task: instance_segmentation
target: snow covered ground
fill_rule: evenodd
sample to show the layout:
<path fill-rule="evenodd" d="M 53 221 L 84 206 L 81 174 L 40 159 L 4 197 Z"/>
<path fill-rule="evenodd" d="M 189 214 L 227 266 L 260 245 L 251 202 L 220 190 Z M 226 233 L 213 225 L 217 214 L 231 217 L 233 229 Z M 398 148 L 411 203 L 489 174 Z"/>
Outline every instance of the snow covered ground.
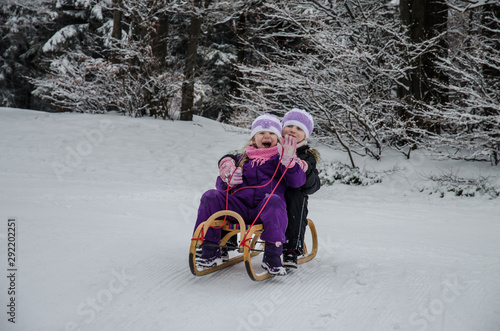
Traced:
<path fill-rule="evenodd" d="M 363 188 L 338 184 L 323 188 L 310 198 L 310 218 L 315 221 L 319 237 L 319 252 L 316 258 L 289 275 L 260 282 L 251 282 L 242 263 L 202 278 L 193 276 L 188 268 L 188 251 L 199 199 L 204 191 L 214 186 L 218 159 L 225 153 L 243 147 L 249 132 L 198 117 L 192 122 L 172 122 L 148 118 L 136 119 L 114 115 L 54 114 L 24 110 L 0 108 L 0 264 L 3 274 L 0 280 L 0 330 L 346 330 L 415 330 L 500 331 L 500 199 L 490 199 L 486 196 L 467 198 L 421 194 L 412 188 L 431 174 L 452 171 L 462 176 L 491 176 L 498 181 L 499 169 L 488 164 L 430 160 L 418 154 L 408 161 L 401 155 L 387 151 L 382 161 L 357 158 L 358 166 L 386 173 L 382 183 Z M 15 272 L 8 264 L 8 240 L 13 240 L 8 219 L 15 219 Z M 348 161 L 345 153 L 316 145 L 325 161 Z"/>

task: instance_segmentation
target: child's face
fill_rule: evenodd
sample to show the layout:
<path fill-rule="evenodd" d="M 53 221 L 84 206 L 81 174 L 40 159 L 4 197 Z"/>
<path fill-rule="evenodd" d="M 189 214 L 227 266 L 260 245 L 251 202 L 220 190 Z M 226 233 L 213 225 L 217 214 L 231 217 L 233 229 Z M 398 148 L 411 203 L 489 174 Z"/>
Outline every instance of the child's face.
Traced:
<path fill-rule="evenodd" d="M 278 137 L 275 133 L 267 131 L 259 131 L 253 138 L 253 142 L 257 148 L 268 148 L 276 146 L 278 142 Z"/>
<path fill-rule="evenodd" d="M 304 140 L 305 140 L 306 136 L 305 132 L 299 127 L 294 125 L 289 125 L 285 127 L 284 127 L 282 131 L 282 136 L 285 137 L 286 135 L 290 135 L 294 137 L 297 141 L 298 144 Z"/>

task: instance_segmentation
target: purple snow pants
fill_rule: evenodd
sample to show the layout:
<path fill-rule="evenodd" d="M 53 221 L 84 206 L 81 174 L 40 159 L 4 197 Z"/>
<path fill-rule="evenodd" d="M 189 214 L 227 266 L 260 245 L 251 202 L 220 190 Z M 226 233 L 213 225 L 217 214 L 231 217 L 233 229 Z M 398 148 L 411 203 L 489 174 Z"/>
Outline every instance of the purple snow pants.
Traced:
<path fill-rule="evenodd" d="M 261 239 L 265 241 L 276 242 L 280 242 L 284 243 L 286 240 L 285 233 L 287 225 L 287 221 L 286 204 L 284 198 L 273 194 L 256 222 L 263 224 L 264 228 Z M 204 193 L 201 199 L 195 229 L 203 222 L 205 221 L 214 213 L 221 210 L 226 210 L 226 192 L 213 189 Z M 229 195 L 228 200 L 228 209 L 236 212 L 240 214 L 247 224 L 251 224 L 265 203 L 267 198 L 262 201 L 254 208 L 249 207 L 240 200 L 237 196 Z M 220 242 L 221 236 L 221 229 L 210 228 L 205 235 L 205 240 L 216 242 Z"/>

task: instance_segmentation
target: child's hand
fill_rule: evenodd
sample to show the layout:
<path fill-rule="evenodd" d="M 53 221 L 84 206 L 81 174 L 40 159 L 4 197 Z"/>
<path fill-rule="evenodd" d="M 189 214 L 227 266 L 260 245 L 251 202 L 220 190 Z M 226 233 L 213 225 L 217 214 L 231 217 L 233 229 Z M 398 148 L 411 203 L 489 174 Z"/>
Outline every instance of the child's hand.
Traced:
<path fill-rule="evenodd" d="M 219 166 L 219 175 L 221 179 L 225 182 L 227 182 L 229 178 L 230 174 L 231 175 L 235 168 L 235 160 L 230 157 L 225 157 L 220 161 Z"/>
<path fill-rule="evenodd" d="M 243 183 L 242 176 L 242 170 L 239 166 L 238 169 L 235 165 L 235 161 L 230 157 L 226 157 L 222 159 L 219 165 L 219 175 L 223 181 L 227 183 L 231 186 L 237 185 Z"/>
<path fill-rule="evenodd" d="M 291 135 L 287 135 L 285 138 L 281 138 L 282 147 L 279 147 L 278 150 L 280 154 L 281 159 L 281 163 L 287 167 L 290 163 L 290 167 L 292 167 L 295 165 L 296 149 L 297 142 L 295 138 Z"/>
<path fill-rule="evenodd" d="M 238 185 L 243 183 L 242 174 L 242 169 L 241 167 L 238 167 L 234 168 L 232 173 L 229 175 L 229 179 L 228 185 L 231 187 Z"/>

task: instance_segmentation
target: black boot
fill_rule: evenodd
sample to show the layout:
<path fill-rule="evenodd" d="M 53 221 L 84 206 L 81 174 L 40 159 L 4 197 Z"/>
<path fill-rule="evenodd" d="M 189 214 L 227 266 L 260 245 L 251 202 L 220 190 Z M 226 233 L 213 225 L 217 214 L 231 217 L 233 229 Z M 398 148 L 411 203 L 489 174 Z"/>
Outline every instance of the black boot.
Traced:
<path fill-rule="evenodd" d="M 238 249 L 238 244 L 236 235 L 232 236 L 232 238 L 231 236 L 224 247 L 221 247 L 221 254 L 222 260 L 223 262 L 227 262 L 229 259 L 229 251 L 233 251 L 237 249 Z"/>
<path fill-rule="evenodd" d="M 219 243 L 209 241 L 205 241 L 202 247 L 202 252 L 200 257 L 196 258 L 196 263 L 198 267 L 204 269 L 216 266 L 222 264 L 221 253 Z"/>
<path fill-rule="evenodd" d="M 281 260 L 281 256 L 283 247 L 281 245 L 278 247 L 273 243 L 269 242 L 265 242 L 264 254 L 261 266 L 266 270 L 272 275 L 277 276 L 286 276 L 286 270 L 283 266 Z"/>
<path fill-rule="evenodd" d="M 295 269 L 298 268 L 297 255 L 298 255 L 296 251 L 294 250 L 285 250 L 283 254 L 283 264 L 285 268 L 291 268 Z"/>

